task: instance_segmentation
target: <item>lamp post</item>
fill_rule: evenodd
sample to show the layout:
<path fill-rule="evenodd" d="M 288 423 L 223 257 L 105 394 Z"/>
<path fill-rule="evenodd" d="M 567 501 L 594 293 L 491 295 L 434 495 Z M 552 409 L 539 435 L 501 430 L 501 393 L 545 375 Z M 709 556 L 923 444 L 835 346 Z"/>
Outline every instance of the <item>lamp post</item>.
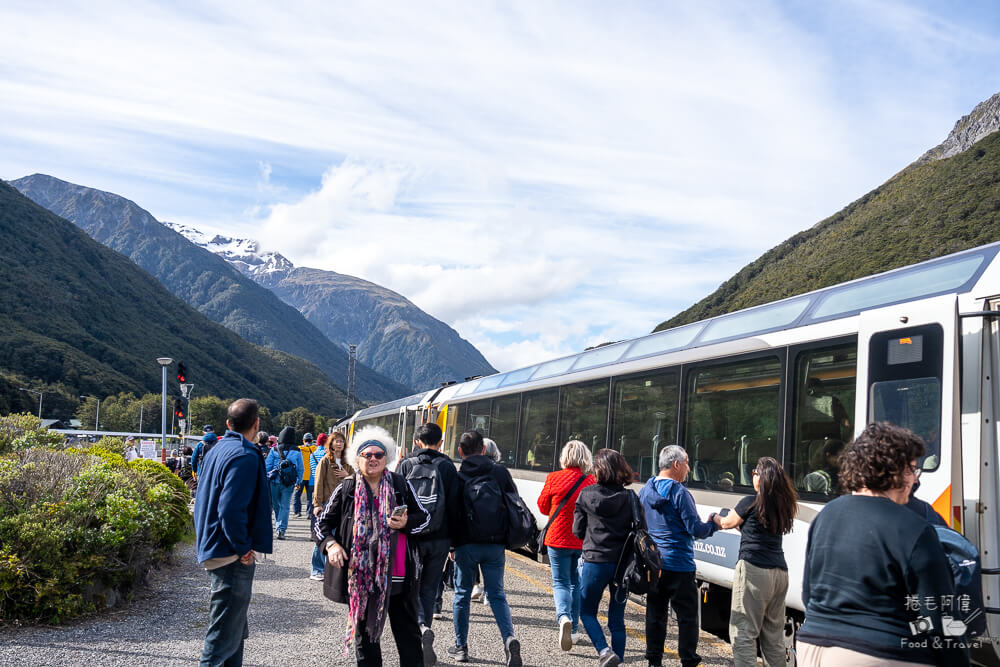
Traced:
<path fill-rule="evenodd" d="M 99 432 L 99 421 L 100 399 L 95 396 L 90 396 L 80 395 L 80 398 L 86 399 L 89 398 L 94 398 L 97 404 L 95 419 L 95 425 L 94 430 Z"/>
<path fill-rule="evenodd" d="M 166 397 L 167 387 L 167 367 L 173 362 L 172 358 L 162 357 L 156 359 L 157 363 L 162 367 L 162 386 L 161 397 L 162 401 L 161 412 L 161 451 L 166 451 L 166 417 L 167 401 Z"/>
<path fill-rule="evenodd" d="M 38 415 L 38 419 L 41 420 L 42 410 L 42 399 L 44 392 L 21 387 L 20 390 L 23 391 L 38 395 L 39 401 Z"/>

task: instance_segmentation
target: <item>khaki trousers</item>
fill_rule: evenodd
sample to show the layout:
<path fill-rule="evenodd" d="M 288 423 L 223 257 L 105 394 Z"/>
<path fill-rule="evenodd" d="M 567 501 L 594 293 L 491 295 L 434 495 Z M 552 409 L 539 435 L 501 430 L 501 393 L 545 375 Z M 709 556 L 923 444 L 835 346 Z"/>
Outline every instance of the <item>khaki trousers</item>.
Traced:
<path fill-rule="evenodd" d="M 920 667 L 921 663 L 916 663 L 879 658 L 839 647 L 822 647 L 799 641 L 797 645 L 798 667 Z"/>
<path fill-rule="evenodd" d="M 756 639 L 760 641 L 761 652 L 765 667 L 778 667 L 786 664 L 786 653 L 784 644 L 785 598 L 788 587 L 788 571 L 777 568 L 760 568 L 741 559 L 735 567 L 729 630 L 735 667 L 757 667 L 757 654 Z"/>

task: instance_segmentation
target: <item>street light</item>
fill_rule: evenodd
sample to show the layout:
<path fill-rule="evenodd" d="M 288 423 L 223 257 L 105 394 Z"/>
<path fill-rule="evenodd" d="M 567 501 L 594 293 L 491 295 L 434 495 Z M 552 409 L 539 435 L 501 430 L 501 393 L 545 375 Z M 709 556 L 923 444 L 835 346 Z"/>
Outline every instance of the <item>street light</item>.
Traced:
<path fill-rule="evenodd" d="M 161 451 L 166 451 L 166 414 L 167 406 L 166 402 L 167 384 L 167 367 L 173 362 L 172 358 L 164 357 L 156 358 L 157 363 L 162 367 L 162 385 L 161 398 L 162 402 L 161 409 Z"/>
<path fill-rule="evenodd" d="M 41 420 L 42 408 L 42 399 L 44 392 L 21 387 L 19 389 L 23 391 L 38 395 L 39 401 L 38 415 L 38 419 Z"/>
<path fill-rule="evenodd" d="M 94 430 L 99 432 L 99 421 L 100 399 L 95 396 L 90 396 L 80 395 L 80 398 L 86 399 L 89 398 L 94 398 L 97 404 L 97 407 L 95 419 L 95 425 Z"/>

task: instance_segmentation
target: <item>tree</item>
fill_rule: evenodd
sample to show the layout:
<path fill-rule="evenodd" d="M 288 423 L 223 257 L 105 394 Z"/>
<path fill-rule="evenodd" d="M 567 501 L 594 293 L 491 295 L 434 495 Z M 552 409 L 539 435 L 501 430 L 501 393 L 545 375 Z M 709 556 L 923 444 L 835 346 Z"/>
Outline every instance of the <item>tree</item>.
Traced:
<path fill-rule="evenodd" d="M 314 433 L 316 426 L 316 417 L 305 408 L 300 406 L 290 411 L 284 412 L 278 415 L 277 420 L 277 426 L 283 427 L 288 426 L 293 426 L 300 438 L 305 432 Z"/>
<path fill-rule="evenodd" d="M 216 434 L 221 436 L 226 430 L 226 426 L 228 406 L 232 401 L 212 396 L 205 396 L 191 399 L 188 414 L 188 419 L 190 423 L 190 433 L 197 434 L 205 424 L 210 424 L 214 427 Z"/>

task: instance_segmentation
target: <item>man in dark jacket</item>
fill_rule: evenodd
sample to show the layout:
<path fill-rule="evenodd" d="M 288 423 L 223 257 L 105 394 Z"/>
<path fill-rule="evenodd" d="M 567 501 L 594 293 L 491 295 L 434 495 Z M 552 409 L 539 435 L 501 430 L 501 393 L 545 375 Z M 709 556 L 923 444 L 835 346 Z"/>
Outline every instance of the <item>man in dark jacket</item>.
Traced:
<path fill-rule="evenodd" d="M 520 644 L 515 637 L 510 611 L 504 591 L 503 580 L 505 564 L 506 522 L 497 518 L 507 516 L 502 494 L 518 492 L 509 471 L 484 455 L 485 448 L 482 435 L 473 430 L 462 434 L 459 445 L 459 452 L 463 460 L 459 472 L 462 483 L 462 506 L 453 509 L 456 578 L 453 606 L 453 621 L 457 644 L 447 651 L 458 662 L 467 662 L 469 656 L 467 642 L 471 593 L 478 568 L 482 573 L 485 592 L 504 642 L 507 667 L 521 667 Z"/>
<path fill-rule="evenodd" d="M 448 517 L 449 508 L 461 507 L 462 501 L 461 481 L 451 459 L 440 451 L 442 443 L 442 431 L 436 423 L 429 423 L 417 427 L 413 443 L 416 449 L 401 460 L 396 472 L 408 479 L 413 487 L 421 504 L 431 515 L 429 529 L 413 538 L 423 564 L 421 579 L 419 583 L 419 600 L 418 615 L 426 641 L 433 642 L 433 633 L 427 638 L 432 623 L 435 601 L 449 552 L 452 530 Z"/>
<path fill-rule="evenodd" d="M 241 665 L 245 640 L 248 636 L 247 611 L 250 600 L 257 552 L 271 553 L 270 499 L 264 466 L 254 442 L 259 426 L 258 403 L 250 399 L 239 399 L 228 406 L 227 433 L 205 456 L 202 464 L 194 512 L 197 559 L 208 570 L 211 587 L 209 619 L 201 660 L 202 665 Z"/>

